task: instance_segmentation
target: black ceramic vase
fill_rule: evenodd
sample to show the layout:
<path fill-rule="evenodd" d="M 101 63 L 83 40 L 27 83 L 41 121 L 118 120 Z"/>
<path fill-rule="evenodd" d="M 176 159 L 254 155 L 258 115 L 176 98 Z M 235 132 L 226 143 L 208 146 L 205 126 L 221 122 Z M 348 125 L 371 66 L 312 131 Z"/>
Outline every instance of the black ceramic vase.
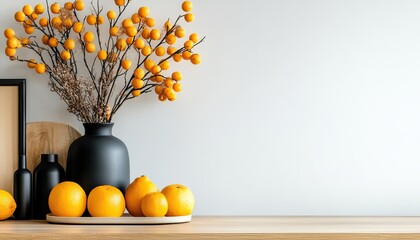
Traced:
<path fill-rule="evenodd" d="M 129 154 L 126 145 L 120 140 L 112 135 L 112 131 L 113 123 L 84 123 L 85 135 L 75 140 L 69 147 L 66 172 L 67 180 L 77 182 L 85 191 L 87 196 L 94 187 L 101 185 L 111 185 L 117 187 L 124 193 L 129 183 L 130 179 Z"/>
<path fill-rule="evenodd" d="M 46 214 L 51 213 L 48 205 L 48 198 L 51 191 L 56 185 L 65 180 L 65 171 L 63 167 L 58 163 L 58 158 L 57 154 L 42 154 L 40 163 L 34 170 L 33 178 L 34 178 L 33 185 L 34 183 L 33 200 L 33 219 L 46 219 Z"/>

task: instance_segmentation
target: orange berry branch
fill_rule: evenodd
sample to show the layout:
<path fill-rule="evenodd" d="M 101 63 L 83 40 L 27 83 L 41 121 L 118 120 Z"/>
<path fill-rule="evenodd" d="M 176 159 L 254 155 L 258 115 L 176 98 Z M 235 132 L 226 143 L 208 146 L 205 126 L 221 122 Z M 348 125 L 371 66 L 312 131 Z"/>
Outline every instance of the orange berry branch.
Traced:
<path fill-rule="evenodd" d="M 86 123 L 98 123 L 111 122 L 112 118 L 120 108 L 124 102 L 154 90 L 160 101 L 176 101 L 176 93 L 181 91 L 182 74 L 177 71 L 169 72 L 171 62 L 177 63 L 183 60 L 189 61 L 193 64 L 201 63 L 201 56 L 192 50 L 203 41 L 196 33 L 191 33 L 186 41 L 182 40 L 187 36 L 185 29 L 179 24 L 182 19 L 188 23 L 194 21 L 194 16 L 191 12 L 193 4 L 189 1 L 184 1 L 181 7 L 184 13 L 178 16 L 172 25 L 169 18 L 160 29 L 155 26 L 155 20 L 151 17 L 149 8 L 143 6 L 130 16 L 125 15 L 132 0 L 114 0 L 117 11 L 110 9 L 106 13 L 99 0 L 91 2 L 92 13 L 83 16 L 85 5 L 84 0 L 76 0 L 72 2 L 67 2 L 63 5 L 56 3 L 51 4 L 46 0 L 46 8 L 41 3 L 34 6 L 26 5 L 14 15 L 16 21 L 22 25 L 27 36 L 18 36 L 13 29 L 8 28 L 3 32 L 7 39 L 5 53 L 13 61 L 26 62 L 29 68 L 33 68 L 39 74 L 48 73 L 50 89 L 58 94 L 68 107 L 68 111 L 76 115 L 78 119 Z M 38 60 L 17 56 L 17 49 L 21 48 L 30 50 L 37 55 Z M 177 45 L 178 40 L 184 41 Z M 34 32 L 41 34 L 36 36 Z"/>

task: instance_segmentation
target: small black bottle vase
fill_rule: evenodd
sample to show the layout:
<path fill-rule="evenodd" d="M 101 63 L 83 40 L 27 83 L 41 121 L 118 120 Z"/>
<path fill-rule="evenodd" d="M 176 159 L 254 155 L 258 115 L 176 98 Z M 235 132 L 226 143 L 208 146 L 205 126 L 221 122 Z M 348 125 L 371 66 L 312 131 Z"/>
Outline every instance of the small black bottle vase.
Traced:
<path fill-rule="evenodd" d="M 65 173 L 64 169 L 58 162 L 58 158 L 57 154 L 42 154 L 40 164 L 35 168 L 34 173 L 34 186 L 33 209 L 33 219 L 46 219 L 46 216 L 50 211 L 48 204 L 48 198 L 51 190 L 59 183 L 65 180 Z"/>
<path fill-rule="evenodd" d="M 18 168 L 14 174 L 14 187 L 13 191 L 15 202 L 16 200 L 17 207 L 14 213 L 14 217 L 18 220 L 31 219 L 32 215 L 32 179 L 31 172 L 27 168 L 25 155 L 19 156 Z"/>

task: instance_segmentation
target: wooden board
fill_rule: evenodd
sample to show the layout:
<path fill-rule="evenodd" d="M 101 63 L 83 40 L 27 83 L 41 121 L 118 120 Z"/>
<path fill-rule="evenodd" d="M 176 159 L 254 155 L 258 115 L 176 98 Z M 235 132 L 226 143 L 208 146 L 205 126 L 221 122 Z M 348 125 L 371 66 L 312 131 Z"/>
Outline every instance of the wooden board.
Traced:
<path fill-rule="evenodd" d="M 95 225 L 102 224 L 114 224 L 133 225 L 137 224 L 138 225 L 164 224 L 169 224 L 191 222 L 191 215 L 186 216 L 166 217 L 133 217 L 129 214 L 125 214 L 121 217 L 113 218 L 115 217 L 58 217 L 51 214 L 47 214 L 47 221 L 51 223 L 70 224 L 84 224 L 82 225 L 91 224 Z"/>
<path fill-rule="evenodd" d="M 66 164 L 68 149 L 71 143 L 76 139 L 82 135 L 72 127 L 66 124 L 54 122 L 32 122 L 27 124 L 26 138 L 27 156 L 26 155 L 27 161 L 28 169 L 33 173 L 34 168 L 40 163 L 41 154 L 46 153 L 54 153 L 58 154 L 58 158 L 60 165 L 66 168 Z"/>

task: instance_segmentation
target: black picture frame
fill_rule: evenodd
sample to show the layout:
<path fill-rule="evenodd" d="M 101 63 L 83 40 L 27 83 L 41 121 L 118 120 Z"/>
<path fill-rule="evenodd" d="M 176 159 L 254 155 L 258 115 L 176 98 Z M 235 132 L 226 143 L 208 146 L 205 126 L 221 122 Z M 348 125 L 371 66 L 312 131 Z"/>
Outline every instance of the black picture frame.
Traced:
<path fill-rule="evenodd" d="M 26 79 L 0 79 L 0 87 L 5 86 L 16 86 L 18 89 L 18 154 L 21 155 L 26 155 Z"/>

